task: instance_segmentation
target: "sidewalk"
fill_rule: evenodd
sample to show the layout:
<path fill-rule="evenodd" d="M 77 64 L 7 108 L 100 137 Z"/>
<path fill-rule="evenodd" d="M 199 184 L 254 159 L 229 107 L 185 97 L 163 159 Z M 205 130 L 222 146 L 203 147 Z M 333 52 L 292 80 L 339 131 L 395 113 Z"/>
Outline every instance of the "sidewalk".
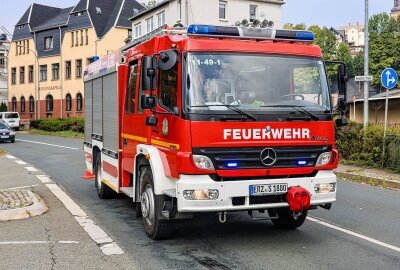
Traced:
<path fill-rule="evenodd" d="M 130 264 L 127 254 L 106 256 L 99 247 L 89 236 L 63 204 L 51 191 L 48 186 L 58 186 L 42 172 L 34 167 L 18 159 L 0 155 L 0 190 L 27 190 L 40 196 L 47 204 L 49 211 L 41 215 L 25 219 L 8 221 L 0 221 L 0 269 L 108 269 L 132 269 L 135 267 Z M 40 176 L 49 182 L 40 181 Z"/>
<path fill-rule="evenodd" d="M 338 168 L 335 171 L 336 175 L 340 178 L 355 182 L 368 184 L 374 186 L 380 186 L 384 188 L 400 190 L 400 174 L 390 173 L 383 170 L 375 169 L 367 169 L 351 165 L 339 164 Z"/>

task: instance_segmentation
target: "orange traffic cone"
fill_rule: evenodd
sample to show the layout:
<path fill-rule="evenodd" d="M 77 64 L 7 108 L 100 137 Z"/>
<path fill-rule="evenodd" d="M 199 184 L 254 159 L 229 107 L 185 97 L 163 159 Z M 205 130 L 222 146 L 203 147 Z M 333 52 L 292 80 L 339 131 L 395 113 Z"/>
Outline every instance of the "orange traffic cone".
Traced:
<path fill-rule="evenodd" d="M 94 179 L 95 177 L 96 176 L 91 173 L 92 172 L 86 171 L 84 176 L 81 176 L 81 178 L 86 179 L 90 180 L 88 179 Z"/>

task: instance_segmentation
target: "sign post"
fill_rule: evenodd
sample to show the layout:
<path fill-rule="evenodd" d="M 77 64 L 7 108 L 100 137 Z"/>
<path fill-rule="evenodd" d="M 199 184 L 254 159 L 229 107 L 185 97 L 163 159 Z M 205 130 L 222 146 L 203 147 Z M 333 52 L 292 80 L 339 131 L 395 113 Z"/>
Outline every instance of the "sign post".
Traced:
<path fill-rule="evenodd" d="M 391 68 L 387 68 L 382 72 L 381 77 L 381 82 L 382 84 L 386 89 L 385 112 L 384 125 L 384 130 L 383 151 L 383 156 L 385 156 L 385 152 L 386 144 L 385 139 L 386 141 L 387 123 L 388 109 L 388 105 L 389 89 L 390 89 L 394 88 L 397 84 L 398 80 L 398 78 L 397 74 L 395 70 Z"/>

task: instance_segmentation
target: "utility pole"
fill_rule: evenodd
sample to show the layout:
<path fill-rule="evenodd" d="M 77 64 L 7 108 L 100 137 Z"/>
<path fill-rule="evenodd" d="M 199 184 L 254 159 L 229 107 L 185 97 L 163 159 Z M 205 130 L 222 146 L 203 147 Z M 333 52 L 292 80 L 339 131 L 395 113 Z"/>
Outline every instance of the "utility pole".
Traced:
<path fill-rule="evenodd" d="M 364 76 L 368 76 L 369 71 L 369 67 L 368 63 L 369 59 L 369 1 L 365 0 L 365 21 L 364 34 L 365 38 L 364 51 Z M 367 125 L 369 120 L 368 119 L 369 110 L 368 106 L 369 92 L 369 83 L 368 81 L 364 81 L 364 106 L 363 121 L 364 129 Z"/>

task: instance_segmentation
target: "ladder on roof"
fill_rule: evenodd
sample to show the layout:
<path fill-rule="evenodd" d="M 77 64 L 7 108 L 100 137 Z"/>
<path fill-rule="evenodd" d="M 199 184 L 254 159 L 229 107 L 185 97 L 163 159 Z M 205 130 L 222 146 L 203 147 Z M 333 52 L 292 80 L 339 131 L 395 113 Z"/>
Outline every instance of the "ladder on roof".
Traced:
<path fill-rule="evenodd" d="M 187 27 L 174 27 L 172 28 L 167 25 L 164 25 L 159 27 L 148 33 L 147 34 L 135 39 L 128 44 L 121 48 L 121 52 L 125 52 L 129 49 L 139 44 L 149 40 L 154 37 L 157 36 L 161 36 L 168 33 L 171 34 L 186 34 Z"/>

